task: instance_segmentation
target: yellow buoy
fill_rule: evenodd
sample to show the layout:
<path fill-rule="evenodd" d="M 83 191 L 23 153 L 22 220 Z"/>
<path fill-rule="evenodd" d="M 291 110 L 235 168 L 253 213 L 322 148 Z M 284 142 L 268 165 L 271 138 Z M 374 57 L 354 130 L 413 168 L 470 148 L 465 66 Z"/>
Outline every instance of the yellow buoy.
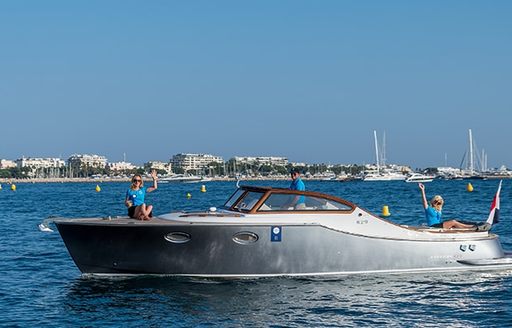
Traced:
<path fill-rule="evenodd" d="M 474 189 L 471 183 L 468 183 L 467 186 L 467 190 L 468 192 L 472 192 Z"/>
<path fill-rule="evenodd" d="M 16 191 L 16 185 L 15 184 L 11 184 L 11 189 L 12 191 Z"/>
<path fill-rule="evenodd" d="M 389 207 L 386 205 L 384 205 L 382 209 L 382 216 L 386 216 L 384 217 L 390 216 L 390 214 Z"/>
<path fill-rule="evenodd" d="M 189 193 L 186 194 L 187 199 L 189 199 L 193 196 Z"/>
<path fill-rule="evenodd" d="M 206 187 L 207 186 L 203 185 L 201 187 L 201 192 L 206 192 Z"/>
<path fill-rule="evenodd" d="M 100 186 L 98 185 L 96 185 L 96 189 L 95 187 L 96 192 L 100 192 L 101 190 Z"/>

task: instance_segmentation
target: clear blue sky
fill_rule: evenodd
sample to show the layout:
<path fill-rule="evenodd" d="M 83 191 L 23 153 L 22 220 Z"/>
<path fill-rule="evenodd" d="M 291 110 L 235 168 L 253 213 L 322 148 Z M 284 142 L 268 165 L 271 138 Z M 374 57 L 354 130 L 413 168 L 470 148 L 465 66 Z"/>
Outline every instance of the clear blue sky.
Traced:
<path fill-rule="evenodd" d="M 140 164 L 148 160 L 167 160 L 177 152 L 197 152 L 217 154 L 227 159 L 235 155 L 263 155 L 286 156 L 292 161 L 316 163 L 374 163 L 373 130 L 386 131 L 388 161 L 422 167 L 444 165 L 446 152 L 449 165 L 458 166 L 467 146 L 467 129 L 472 127 L 477 146 L 487 151 L 490 166 L 512 165 L 512 1 L 506 1 L 80 1 L 50 1 L 0 1 L 0 158 L 69 156 L 74 153 L 94 153 L 107 156 L 110 161 L 121 161 L 125 152 L 129 161 Z"/>

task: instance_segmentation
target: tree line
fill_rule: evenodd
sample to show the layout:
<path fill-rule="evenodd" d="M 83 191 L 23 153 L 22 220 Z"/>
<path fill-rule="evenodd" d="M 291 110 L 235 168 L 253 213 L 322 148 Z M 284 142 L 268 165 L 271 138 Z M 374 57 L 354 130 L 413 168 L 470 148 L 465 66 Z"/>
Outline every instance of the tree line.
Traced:
<path fill-rule="evenodd" d="M 355 164 L 349 165 L 337 165 L 329 166 L 325 164 L 315 164 L 300 166 L 293 166 L 289 164 L 285 166 L 279 165 L 243 163 L 236 163 L 233 159 L 225 163 L 219 163 L 213 162 L 201 169 L 185 171 L 183 168 L 175 167 L 172 168 L 172 173 L 177 174 L 190 174 L 206 176 L 235 176 L 239 175 L 256 176 L 287 175 L 292 168 L 298 168 L 303 174 L 308 173 L 312 175 L 331 172 L 337 175 L 342 174 L 356 175 L 365 170 L 364 166 Z M 112 170 L 108 167 L 93 167 L 85 165 L 80 166 L 65 166 L 58 168 L 37 168 L 33 167 L 13 168 L 0 169 L 0 178 L 9 179 L 50 178 L 88 178 L 96 176 L 130 176 L 134 174 L 139 174 L 143 175 L 152 170 L 148 167 L 125 170 Z M 158 175 L 168 175 L 167 171 L 163 170 L 157 170 Z"/>

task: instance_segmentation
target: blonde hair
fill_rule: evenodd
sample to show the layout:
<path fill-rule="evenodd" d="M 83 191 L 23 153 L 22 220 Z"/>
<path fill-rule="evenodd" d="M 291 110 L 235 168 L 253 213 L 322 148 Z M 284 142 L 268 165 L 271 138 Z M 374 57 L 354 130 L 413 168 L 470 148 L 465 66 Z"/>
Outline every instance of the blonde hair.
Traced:
<path fill-rule="evenodd" d="M 144 182 L 141 175 L 139 174 L 135 174 L 131 179 L 131 184 L 130 189 L 135 190 L 135 186 L 136 187 L 134 179 L 137 177 L 139 177 L 141 181 L 140 186 L 138 187 L 142 188 L 144 183 Z"/>
<path fill-rule="evenodd" d="M 434 205 L 440 204 L 441 206 L 444 202 L 443 198 L 439 195 L 435 195 L 431 200 L 431 205 L 436 206 Z"/>

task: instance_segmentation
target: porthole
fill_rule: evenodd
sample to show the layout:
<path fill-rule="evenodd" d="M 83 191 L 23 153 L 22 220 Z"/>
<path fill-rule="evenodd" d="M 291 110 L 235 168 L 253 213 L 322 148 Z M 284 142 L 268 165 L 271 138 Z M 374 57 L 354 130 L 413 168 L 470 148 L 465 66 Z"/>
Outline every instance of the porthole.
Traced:
<path fill-rule="evenodd" d="M 255 243 L 259 238 L 257 234 L 250 232 L 238 232 L 232 238 L 234 242 L 245 245 Z"/>
<path fill-rule="evenodd" d="M 185 243 L 191 240 L 191 235 L 187 233 L 183 232 L 172 232 L 167 234 L 164 237 L 165 240 L 174 243 Z"/>

